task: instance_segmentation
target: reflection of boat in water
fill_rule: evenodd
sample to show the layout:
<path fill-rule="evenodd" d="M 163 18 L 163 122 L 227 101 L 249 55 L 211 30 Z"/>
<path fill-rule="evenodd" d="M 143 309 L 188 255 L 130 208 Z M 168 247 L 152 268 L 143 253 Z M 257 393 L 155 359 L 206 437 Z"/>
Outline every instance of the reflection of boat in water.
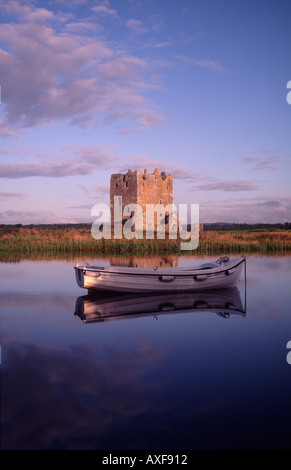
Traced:
<path fill-rule="evenodd" d="M 81 296 L 76 299 L 75 315 L 80 318 L 85 323 L 126 318 L 133 318 L 136 316 L 157 316 L 161 314 L 178 313 L 182 313 L 187 311 L 196 312 L 214 312 L 224 317 L 228 317 L 232 314 L 238 314 L 245 317 L 245 310 L 242 304 L 241 296 L 237 287 L 216 290 L 199 291 L 190 293 L 174 293 L 170 294 L 156 293 L 150 296 L 145 296 L 141 294 L 111 294 L 101 291 L 98 293 Z"/>
<path fill-rule="evenodd" d="M 239 280 L 243 264 L 245 263 L 245 255 L 231 260 L 227 257 L 220 258 L 214 262 L 207 263 L 194 267 L 152 268 L 119 267 L 113 266 L 95 266 L 87 264 L 83 265 L 75 265 L 75 271 L 77 284 L 81 287 L 86 289 L 90 292 L 98 289 L 122 292 L 136 292 L 143 293 L 183 291 L 192 291 L 232 287 L 236 286 Z"/>

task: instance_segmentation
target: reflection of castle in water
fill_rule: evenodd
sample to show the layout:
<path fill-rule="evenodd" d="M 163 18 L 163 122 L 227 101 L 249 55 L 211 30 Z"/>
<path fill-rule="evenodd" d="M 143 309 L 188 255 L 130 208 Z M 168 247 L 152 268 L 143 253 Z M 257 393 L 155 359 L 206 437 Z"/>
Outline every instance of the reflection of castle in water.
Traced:
<path fill-rule="evenodd" d="M 237 314 L 244 317 L 246 314 L 238 288 L 234 287 L 217 290 L 213 290 L 183 293 L 166 294 L 160 293 L 145 296 L 144 294 L 126 294 L 102 292 L 81 296 L 76 299 L 75 316 L 79 317 L 84 323 L 101 322 L 111 320 L 131 318 L 143 316 L 152 316 L 156 317 L 162 314 L 168 313 L 203 312 L 214 312 L 223 317 L 226 318 L 233 314 Z"/>
<path fill-rule="evenodd" d="M 174 267 L 178 266 L 178 255 L 154 256 L 148 256 L 144 257 L 136 256 L 127 256 L 125 257 L 119 256 L 109 257 L 110 265 L 111 266 L 135 267 L 139 268 L 170 267 Z"/>

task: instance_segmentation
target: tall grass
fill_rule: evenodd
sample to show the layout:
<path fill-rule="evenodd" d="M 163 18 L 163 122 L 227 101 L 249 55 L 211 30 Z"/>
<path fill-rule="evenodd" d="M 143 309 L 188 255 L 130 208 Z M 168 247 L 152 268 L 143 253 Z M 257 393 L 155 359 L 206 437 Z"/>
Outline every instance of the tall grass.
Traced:
<path fill-rule="evenodd" d="M 187 254 L 180 250 L 180 240 L 138 240 L 134 239 L 130 241 L 125 239 L 119 240 L 96 240 L 92 238 L 90 226 L 75 226 L 53 225 L 51 226 L 0 226 L 0 259 L 5 259 L 13 257 L 38 255 L 67 257 L 72 255 L 89 256 L 95 255 L 130 254 L 146 255 L 161 254 Z M 225 231 L 213 230 L 201 232 L 198 248 L 190 254 L 214 254 L 247 253 L 278 254 L 291 254 L 291 230 L 279 230 L 253 231 Z"/>

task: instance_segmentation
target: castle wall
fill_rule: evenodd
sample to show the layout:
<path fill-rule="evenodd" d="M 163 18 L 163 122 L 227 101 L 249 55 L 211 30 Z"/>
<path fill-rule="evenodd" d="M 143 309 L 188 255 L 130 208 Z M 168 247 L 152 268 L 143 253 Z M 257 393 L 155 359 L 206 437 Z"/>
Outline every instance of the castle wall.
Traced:
<path fill-rule="evenodd" d="M 173 175 L 167 175 L 163 171 L 160 175 L 158 168 L 152 174 L 147 172 L 146 169 L 143 174 L 140 170 L 131 171 L 130 169 L 126 174 L 112 174 L 110 181 L 110 203 L 112 222 L 113 224 L 113 218 L 114 196 L 122 196 L 122 214 L 125 206 L 132 203 L 137 204 L 142 208 L 144 215 L 144 229 L 145 227 L 145 218 L 146 204 L 161 204 L 165 206 L 173 203 Z M 130 218 L 128 217 L 123 217 L 123 219 Z"/>
<path fill-rule="evenodd" d="M 138 184 L 136 171 L 132 172 L 130 169 L 126 174 L 115 174 L 111 175 L 110 184 L 110 204 L 111 214 L 113 214 L 114 196 L 122 196 L 122 213 L 125 206 L 132 203 L 137 203 Z"/>
<path fill-rule="evenodd" d="M 159 170 L 156 169 L 152 175 L 145 170 L 144 174 L 138 175 L 138 202 L 145 211 L 146 207 L 146 204 L 162 204 L 165 206 L 173 203 L 173 179 L 172 175 L 167 175 L 163 172 L 159 175 Z"/>

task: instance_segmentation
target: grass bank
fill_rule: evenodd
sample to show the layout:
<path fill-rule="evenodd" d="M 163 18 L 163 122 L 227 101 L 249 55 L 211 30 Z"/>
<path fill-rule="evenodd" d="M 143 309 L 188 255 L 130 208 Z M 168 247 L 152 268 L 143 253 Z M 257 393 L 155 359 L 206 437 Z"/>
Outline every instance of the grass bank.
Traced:
<path fill-rule="evenodd" d="M 92 238 L 90 225 L 54 225 L 8 226 L 2 225 L 0 229 L 0 260 L 7 260 L 38 255 L 46 257 L 55 256 L 68 257 L 74 255 L 86 256 L 111 255 L 125 255 L 186 254 L 186 252 L 180 250 L 180 240 L 96 240 Z M 246 230 L 207 230 L 200 233 L 199 247 L 190 254 L 204 254 L 208 255 L 238 253 L 275 254 L 291 254 L 291 230 L 277 229 L 268 229 L 258 231 L 250 229 Z"/>

